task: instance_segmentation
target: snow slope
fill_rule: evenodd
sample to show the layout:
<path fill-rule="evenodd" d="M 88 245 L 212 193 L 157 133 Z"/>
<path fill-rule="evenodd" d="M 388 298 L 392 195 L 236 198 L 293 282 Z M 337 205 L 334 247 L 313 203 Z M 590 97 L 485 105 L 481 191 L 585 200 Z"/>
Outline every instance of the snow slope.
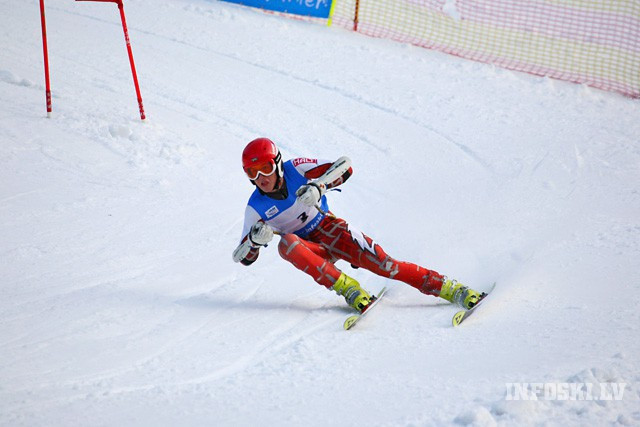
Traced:
<path fill-rule="evenodd" d="M 128 425 L 476 425 L 640 425 L 639 315 L 640 293 L 640 103 L 584 87 L 505 71 L 417 48 L 262 13 L 222 2 L 198 0 L 130 0 L 125 6 L 148 122 L 139 121 L 117 8 L 113 4 L 46 1 L 55 114 L 46 120 L 38 1 L 0 1 L 0 425 Z M 277 140 L 286 157 L 352 157 L 355 173 L 340 193 L 330 194 L 331 209 L 377 240 L 391 255 L 425 265 L 481 290 L 498 283 L 492 303 L 458 330 L 449 326 L 455 308 L 406 286 L 339 264 L 374 292 L 387 284 L 392 288 L 373 314 L 347 334 L 340 326 L 349 311 L 342 301 L 281 260 L 272 244 L 249 269 L 231 261 L 251 187 L 239 167 L 242 147 L 258 135 Z M 626 383 L 622 401 L 508 401 L 506 383 Z"/>

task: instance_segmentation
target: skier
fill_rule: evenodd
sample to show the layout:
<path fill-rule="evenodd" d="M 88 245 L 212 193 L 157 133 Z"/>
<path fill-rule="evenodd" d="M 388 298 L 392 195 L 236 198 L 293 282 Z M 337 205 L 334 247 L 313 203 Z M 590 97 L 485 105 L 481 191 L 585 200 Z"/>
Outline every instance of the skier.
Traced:
<path fill-rule="evenodd" d="M 352 227 L 344 220 L 329 213 L 325 192 L 344 183 L 352 174 L 351 161 L 345 156 L 332 163 L 316 159 L 298 158 L 283 162 L 280 151 L 270 139 L 259 138 L 250 142 L 245 148 L 242 155 L 243 170 L 256 188 L 250 198 L 246 208 L 241 242 L 233 254 L 233 260 L 247 266 L 256 261 L 261 247 L 269 244 L 275 233 L 281 236 L 278 246 L 280 256 L 309 275 L 318 283 L 344 297 L 347 303 L 362 314 L 371 302 L 371 295 L 354 279 L 339 270 L 334 264 L 339 259 L 345 260 L 355 267 L 361 267 L 381 276 L 405 282 L 425 294 L 436 296 L 457 304 L 466 309 L 472 308 L 480 297 L 479 293 L 436 272 L 412 263 L 399 261 L 391 257 L 369 237 Z"/>

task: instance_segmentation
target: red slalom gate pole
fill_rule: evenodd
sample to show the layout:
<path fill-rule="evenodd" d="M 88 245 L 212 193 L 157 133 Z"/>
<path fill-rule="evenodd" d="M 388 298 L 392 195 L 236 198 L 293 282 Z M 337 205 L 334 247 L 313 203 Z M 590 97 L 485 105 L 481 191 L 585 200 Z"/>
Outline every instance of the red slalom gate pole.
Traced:
<path fill-rule="evenodd" d="M 356 0 L 355 3 L 354 25 L 354 31 L 356 32 L 358 31 L 359 17 L 359 0 Z"/>
<path fill-rule="evenodd" d="M 124 33 L 126 43 L 131 67 L 134 84 L 136 92 L 141 120 L 145 120 L 145 116 L 144 109 L 135 66 L 130 40 L 127 27 L 126 22 L 123 4 L 123 0 L 118 0 L 117 4 L 119 9 Z"/>
<path fill-rule="evenodd" d="M 145 116 L 144 109 L 135 66 L 132 50 L 125 17 L 123 2 L 122 0 L 75 0 L 78 1 L 85 1 L 108 2 L 112 2 L 117 4 L 119 9 L 125 39 L 130 63 L 133 79 L 137 97 L 139 109 L 141 120 L 145 120 Z"/>
<path fill-rule="evenodd" d="M 40 5 L 41 23 L 43 44 L 44 66 L 45 75 L 46 93 L 46 101 L 47 117 L 51 117 L 52 107 L 51 95 L 50 82 L 49 70 L 48 57 L 48 52 L 46 30 L 46 22 L 45 15 L 44 0 L 40 0 Z"/>

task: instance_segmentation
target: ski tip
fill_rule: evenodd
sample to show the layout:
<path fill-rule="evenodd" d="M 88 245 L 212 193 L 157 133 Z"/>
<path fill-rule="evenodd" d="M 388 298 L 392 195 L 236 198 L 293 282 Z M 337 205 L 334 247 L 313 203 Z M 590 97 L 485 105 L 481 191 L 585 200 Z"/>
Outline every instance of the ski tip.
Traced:
<path fill-rule="evenodd" d="M 352 315 L 346 319 L 343 326 L 345 330 L 348 330 L 356 323 L 360 316 L 358 315 Z"/>
<path fill-rule="evenodd" d="M 343 325 L 344 329 L 348 330 L 354 326 L 365 314 L 367 314 L 370 309 L 377 304 L 382 296 L 383 296 L 387 289 L 386 287 L 383 287 L 377 295 L 372 296 L 370 304 L 359 314 L 353 315 L 348 317 L 345 321 Z"/>
<path fill-rule="evenodd" d="M 452 325 L 455 327 L 459 325 L 462 321 L 466 312 L 467 311 L 458 311 L 453 317 L 452 321 Z"/>

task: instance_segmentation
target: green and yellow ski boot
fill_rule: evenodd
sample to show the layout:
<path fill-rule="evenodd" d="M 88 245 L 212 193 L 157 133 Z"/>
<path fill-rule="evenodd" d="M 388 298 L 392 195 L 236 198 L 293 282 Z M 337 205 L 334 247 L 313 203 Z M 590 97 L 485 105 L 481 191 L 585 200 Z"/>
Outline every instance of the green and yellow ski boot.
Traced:
<path fill-rule="evenodd" d="M 450 302 L 454 303 L 467 310 L 475 306 L 482 296 L 482 294 L 453 280 L 445 279 L 441 289 L 440 297 Z"/>
<path fill-rule="evenodd" d="M 348 276 L 344 273 L 341 273 L 340 277 L 336 281 L 331 289 L 335 291 L 339 295 L 344 296 L 347 303 L 361 313 L 365 311 L 371 301 L 371 295 L 366 290 L 362 289 L 359 283 L 354 279 Z"/>

